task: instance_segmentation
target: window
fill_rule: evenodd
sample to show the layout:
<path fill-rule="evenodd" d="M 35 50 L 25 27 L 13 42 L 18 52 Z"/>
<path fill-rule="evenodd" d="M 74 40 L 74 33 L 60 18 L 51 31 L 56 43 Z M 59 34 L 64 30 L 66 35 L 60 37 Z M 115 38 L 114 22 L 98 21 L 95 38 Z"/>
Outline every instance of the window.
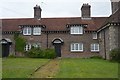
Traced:
<path fill-rule="evenodd" d="M 23 30 L 23 35 L 31 35 L 31 28 L 29 27 L 24 27 Z"/>
<path fill-rule="evenodd" d="M 99 51 L 99 44 L 95 43 L 97 44 L 91 44 L 91 51 L 94 52 Z"/>
<path fill-rule="evenodd" d="M 33 30 L 33 35 L 41 35 L 41 27 L 34 27 Z"/>
<path fill-rule="evenodd" d="M 101 31 L 99 34 L 99 38 L 101 39 Z"/>
<path fill-rule="evenodd" d="M 83 51 L 83 44 L 81 43 L 72 43 L 71 46 L 71 51 Z"/>
<path fill-rule="evenodd" d="M 83 34 L 83 27 L 79 26 L 75 26 L 71 27 L 71 34 Z"/>
<path fill-rule="evenodd" d="M 40 47 L 40 43 L 35 43 L 32 45 L 36 48 Z"/>
<path fill-rule="evenodd" d="M 97 39 L 97 33 L 93 33 L 93 39 Z"/>
<path fill-rule="evenodd" d="M 25 51 L 29 51 L 31 48 L 31 44 L 26 44 L 25 49 Z"/>

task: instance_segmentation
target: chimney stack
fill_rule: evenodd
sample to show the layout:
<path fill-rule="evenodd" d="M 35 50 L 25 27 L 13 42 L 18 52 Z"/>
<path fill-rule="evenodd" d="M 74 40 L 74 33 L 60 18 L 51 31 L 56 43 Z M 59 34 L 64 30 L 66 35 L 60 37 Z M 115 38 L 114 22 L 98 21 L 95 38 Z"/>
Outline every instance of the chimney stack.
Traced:
<path fill-rule="evenodd" d="M 81 8 L 81 18 L 83 19 L 87 19 L 85 20 L 89 19 L 87 20 L 91 19 L 91 8 L 90 10 L 91 7 L 88 3 L 87 4 L 83 4 Z"/>
<path fill-rule="evenodd" d="M 40 6 L 36 5 L 34 8 L 34 18 L 39 19 L 41 19 L 41 14 L 42 8 L 41 10 Z"/>
<path fill-rule="evenodd" d="M 119 4 L 120 0 L 111 0 L 111 2 L 112 14 L 119 8 Z"/>

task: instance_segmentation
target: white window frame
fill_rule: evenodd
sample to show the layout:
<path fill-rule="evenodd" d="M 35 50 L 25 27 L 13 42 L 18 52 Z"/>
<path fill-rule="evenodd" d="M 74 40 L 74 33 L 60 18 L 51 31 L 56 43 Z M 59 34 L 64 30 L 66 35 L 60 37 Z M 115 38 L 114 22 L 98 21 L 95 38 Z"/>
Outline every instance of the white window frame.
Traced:
<path fill-rule="evenodd" d="M 23 35 L 31 35 L 32 34 L 32 30 L 31 27 L 24 27 L 23 30 Z"/>
<path fill-rule="evenodd" d="M 83 27 L 81 26 L 71 26 L 70 31 L 71 34 L 83 34 Z"/>
<path fill-rule="evenodd" d="M 92 33 L 93 37 L 93 39 L 97 39 L 98 35 L 97 37 L 97 33 Z"/>
<path fill-rule="evenodd" d="M 41 47 L 41 44 L 39 43 L 33 43 L 33 45 L 36 49 L 37 48 Z"/>
<path fill-rule="evenodd" d="M 75 52 L 73 51 L 78 52 L 76 51 L 80 52 L 83 52 L 83 43 L 71 43 L 71 52 Z"/>
<path fill-rule="evenodd" d="M 98 43 L 95 43 L 91 44 L 91 52 L 99 52 L 99 44 Z"/>
<path fill-rule="evenodd" d="M 41 27 L 34 27 L 33 30 L 33 35 L 41 35 Z"/>
<path fill-rule="evenodd" d="M 24 49 L 26 50 L 24 51 L 29 51 L 32 47 L 33 46 L 29 43 L 30 44 L 26 44 Z"/>
<path fill-rule="evenodd" d="M 100 31 L 99 36 L 100 40 L 101 39 L 101 35 L 102 35 Z"/>

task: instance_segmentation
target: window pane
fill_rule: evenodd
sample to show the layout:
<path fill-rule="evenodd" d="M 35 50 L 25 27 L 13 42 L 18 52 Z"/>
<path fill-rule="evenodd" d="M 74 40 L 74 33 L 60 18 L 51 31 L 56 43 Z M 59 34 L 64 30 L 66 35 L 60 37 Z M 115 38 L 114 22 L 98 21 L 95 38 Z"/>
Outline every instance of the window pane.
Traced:
<path fill-rule="evenodd" d="M 79 44 L 75 44 L 75 50 L 79 50 Z"/>
<path fill-rule="evenodd" d="M 83 50 L 83 45 L 84 44 L 80 43 L 79 48 L 79 50 Z"/>
<path fill-rule="evenodd" d="M 74 26 L 76 27 L 71 27 L 71 34 L 83 34 L 83 27 L 79 26 Z"/>
<path fill-rule="evenodd" d="M 91 44 L 91 50 L 94 50 L 94 44 Z"/>
<path fill-rule="evenodd" d="M 93 33 L 93 39 L 97 39 L 97 33 Z"/>
<path fill-rule="evenodd" d="M 33 34 L 36 35 L 40 35 L 41 33 L 41 28 L 40 27 L 37 27 L 33 28 Z"/>

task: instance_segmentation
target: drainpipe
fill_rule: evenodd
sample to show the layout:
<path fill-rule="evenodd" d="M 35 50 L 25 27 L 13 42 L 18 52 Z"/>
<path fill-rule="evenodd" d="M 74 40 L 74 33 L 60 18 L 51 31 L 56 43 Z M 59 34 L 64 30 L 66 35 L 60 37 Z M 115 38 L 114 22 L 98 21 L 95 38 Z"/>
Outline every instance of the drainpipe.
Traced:
<path fill-rule="evenodd" d="M 105 36 L 106 38 L 105 34 L 105 30 L 103 30 L 104 34 L 104 47 L 105 59 L 106 61 L 106 43 Z"/>
<path fill-rule="evenodd" d="M 48 50 L 48 31 L 47 33 L 47 46 L 46 44 Z"/>

